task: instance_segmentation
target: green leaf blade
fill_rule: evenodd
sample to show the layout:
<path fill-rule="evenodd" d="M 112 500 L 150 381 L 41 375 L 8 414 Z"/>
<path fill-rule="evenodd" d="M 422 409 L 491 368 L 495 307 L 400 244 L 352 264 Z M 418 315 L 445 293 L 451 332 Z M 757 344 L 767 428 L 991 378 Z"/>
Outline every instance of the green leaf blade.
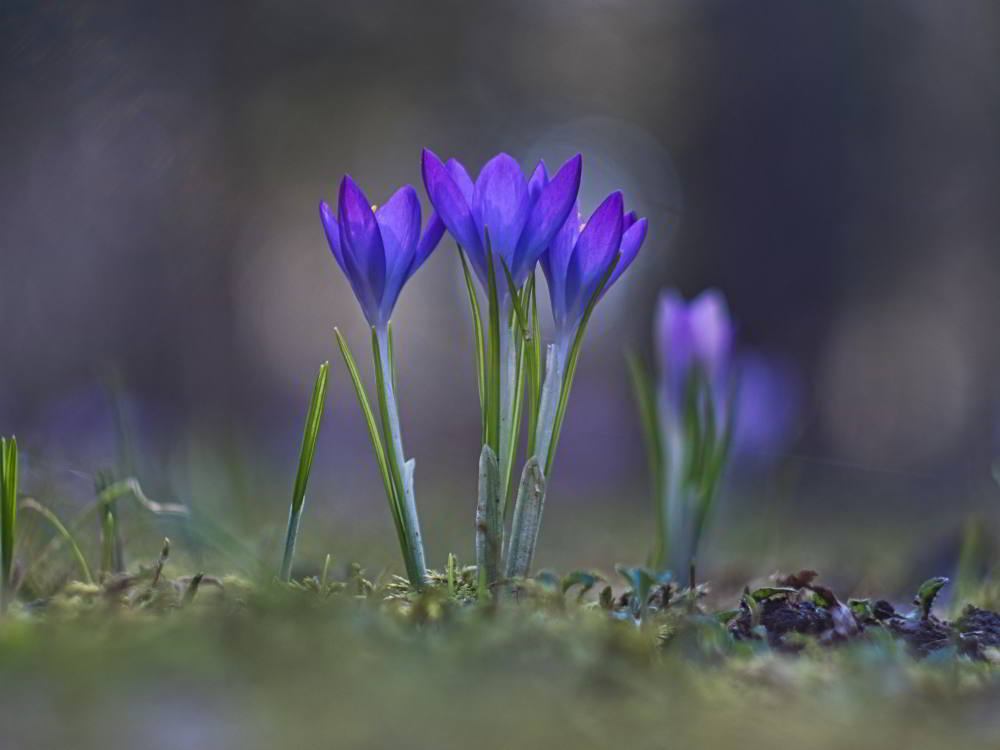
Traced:
<path fill-rule="evenodd" d="M 286 582 L 290 580 L 292 564 L 307 487 L 313 463 L 321 423 L 324 412 L 330 365 L 326 362 L 320 366 L 315 382 L 307 415 L 301 447 L 297 472 L 291 502 L 282 563 L 279 573 L 280 579 Z"/>

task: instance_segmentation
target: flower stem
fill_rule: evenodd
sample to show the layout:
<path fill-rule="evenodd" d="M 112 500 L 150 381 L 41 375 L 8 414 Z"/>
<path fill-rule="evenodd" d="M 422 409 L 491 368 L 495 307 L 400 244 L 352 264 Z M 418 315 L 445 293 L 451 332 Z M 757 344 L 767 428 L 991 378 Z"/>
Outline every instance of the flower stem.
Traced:
<path fill-rule="evenodd" d="M 401 501 L 404 532 L 406 537 L 408 549 L 407 561 L 408 577 L 414 586 L 422 586 L 426 581 L 426 562 L 413 486 L 413 464 L 406 461 L 402 441 L 398 409 L 394 389 L 393 368 L 387 326 L 376 327 L 376 335 L 381 371 L 381 380 L 389 433 L 385 438 L 391 445 L 391 457 L 394 462 L 393 471 L 400 479 L 402 492 Z"/>
<path fill-rule="evenodd" d="M 559 401 L 565 375 L 565 370 L 571 338 L 560 336 L 556 342 L 548 347 L 546 358 L 546 372 L 540 401 L 535 439 L 535 454 L 544 470 L 547 471 L 546 461 L 549 454 L 554 431 Z"/>
<path fill-rule="evenodd" d="M 500 373 L 500 387 L 499 464 L 501 510 L 506 504 L 506 500 L 509 496 L 509 487 L 511 474 L 512 454 L 511 445 L 519 426 L 514 424 L 515 399 L 517 382 L 517 353 L 511 333 L 511 327 L 506 322 L 509 316 L 509 302 L 501 302 L 501 319 L 499 357 Z"/>

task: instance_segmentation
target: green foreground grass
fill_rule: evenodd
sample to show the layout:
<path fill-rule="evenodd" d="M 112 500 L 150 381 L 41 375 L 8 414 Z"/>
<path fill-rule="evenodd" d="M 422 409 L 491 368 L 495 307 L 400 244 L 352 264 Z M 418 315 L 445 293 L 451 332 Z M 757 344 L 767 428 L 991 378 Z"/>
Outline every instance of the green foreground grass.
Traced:
<path fill-rule="evenodd" d="M 878 636 L 835 648 L 811 644 L 799 655 L 778 654 L 762 643 L 736 643 L 714 626 L 685 627 L 674 620 L 650 617 L 645 627 L 611 616 L 592 599 L 552 592 L 486 605 L 470 602 L 471 577 L 416 596 L 390 585 L 373 590 L 359 575 L 322 587 L 315 578 L 293 588 L 273 582 L 204 579 L 192 598 L 190 577 L 149 584 L 148 574 L 140 581 L 112 577 L 103 586 L 71 583 L 50 600 L 14 606 L 0 624 L 0 746 L 13 748 L 366 747 L 436 748 L 597 747 L 880 748 L 1000 748 L 999 681 L 993 665 L 954 657 L 914 659 L 901 642 Z"/>

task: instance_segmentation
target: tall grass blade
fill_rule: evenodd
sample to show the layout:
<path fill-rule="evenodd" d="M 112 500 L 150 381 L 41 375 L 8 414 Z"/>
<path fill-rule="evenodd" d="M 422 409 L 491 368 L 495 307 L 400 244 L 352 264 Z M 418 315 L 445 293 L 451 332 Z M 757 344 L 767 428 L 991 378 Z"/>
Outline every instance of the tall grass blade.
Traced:
<path fill-rule="evenodd" d="M 13 578 L 14 547 L 16 536 L 16 520 L 19 460 L 17 441 L 15 437 L 0 438 L 0 569 L 2 573 L 2 605 L 5 610 L 12 592 Z"/>
<path fill-rule="evenodd" d="M 378 428 L 354 358 L 346 341 L 339 330 L 335 328 L 334 330 L 338 345 L 350 377 L 368 429 L 369 438 L 373 448 L 399 541 L 405 557 L 406 537 L 403 530 L 401 510 L 394 483 L 390 474 Z"/>
<path fill-rule="evenodd" d="M 312 467 L 321 423 L 324 412 L 330 365 L 326 362 L 320 366 L 315 382 L 306 420 L 300 453 L 297 473 L 293 489 L 284 552 L 279 575 L 280 579 L 286 582 L 290 580 L 292 564 L 306 491 Z"/>
<path fill-rule="evenodd" d="M 501 385 L 501 370 L 504 364 L 501 352 L 501 315 L 494 259 L 488 229 L 484 227 L 486 261 L 487 261 L 488 319 L 487 369 L 486 376 L 487 385 L 486 412 L 487 416 L 486 443 L 491 446 L 495 454 L 500 455 Z"/>
<path fill-rule="evenodd" d="M 526 358 L 528 399 L 527 412 L 527 443 L 526 456 L 536 455 L 535 443 L 542 387 L 542 349 L 540 323 L 537 305 L 536 277 L 533 275 L 529 281 L 529 312 L 531 336 L 527 344 L 528 354 Z"/>
<path fill-rule="evenodd" d="M 481 414 L 482 443 L 486 442 L 487 413 L 486 408 L 486 360 L 485 339 L 480 308 L 474 282 L 464 253 L 459 246 L 458 250 L 470 304 L 474 327 L 476 356 L 476 371 Z"/>

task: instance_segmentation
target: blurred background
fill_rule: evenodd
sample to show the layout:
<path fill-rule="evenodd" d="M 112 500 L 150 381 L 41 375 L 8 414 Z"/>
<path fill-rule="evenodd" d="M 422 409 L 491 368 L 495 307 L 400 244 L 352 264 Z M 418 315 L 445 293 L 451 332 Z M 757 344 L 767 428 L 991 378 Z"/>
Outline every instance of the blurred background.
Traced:
<path fill-rule="evenodd" d="M 781 423 L 781 434 L 733 469 L 710 540 L 714 568 L 766 573 L 775 567 L 834 565 L 844 576 L 912 579 L 951 560 L 959 531 L 970 515 L 990 521 L 1000 507 L 990 463 L 1000 452 L 1000 210 L 1000 6 L 990 2 L 745 3 L 732 0 L 483 4 L 450 2 L 9 2 L 0 7 L 0 292 L 0 433 L 17 433 L 26 451 L 25 491 L 69 513 L 93 496 L 93 477 L 101 468 L 139 476 L 149 495 L 203 509 L 260 558 L 277 562 L 308 394 L 318 364 L 333 361 L 332 387 L 300 545 L 304 565 L 331 554 L 377 569 L 398 557 L 375 463 L 331 330 L 338 324 L 361 355 L 367 344 L 365 322 L 324 240 L 316 206 L 349 171 L 377 203 L 403 182 L 420 185 L 420 147 L 461 159 L 474 173 L 496 151 L 509 151 L 529 170 L 538 157 L 553 165 L 582 150 L 584 212 L 617 187 L 651 227 L 639 259 L 598 308 L 585 346 L 547 505 L 538 563 L 563 568 L 643 561 L 653 540 L 642 442 L 622 354 L 629 347 L 652 359 L 652 315 L 660 290 L 719 288 L 727 295 L 742 345 L 786 374 L 754 408 Z M 404 292 L 394 315 L 405 443 L 417 460 L 417 488 L 431 563 L 440 565 L 449 550 L 470 559 L 479 429 L 469 312 L 453 243 L 448 238 Z"/>

